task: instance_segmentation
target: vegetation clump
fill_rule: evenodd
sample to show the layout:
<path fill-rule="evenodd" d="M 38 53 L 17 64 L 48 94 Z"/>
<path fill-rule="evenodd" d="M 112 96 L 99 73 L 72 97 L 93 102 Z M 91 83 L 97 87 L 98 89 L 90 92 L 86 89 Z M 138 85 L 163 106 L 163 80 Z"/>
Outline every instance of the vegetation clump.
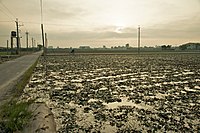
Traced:
<path fill-rule="evenodd" d="M 17 102 L 18 97 L 20 97 L 23 91 L 23 90 L 28 82 L 36 65 L 37 65 L 38 59 L 24 74 L 18 82 L 13 93 L 12 100 L 11 100 L 0 107 L 0 133 L 11 133 L 13 132 L 22 130 L 29 121 L 30 117 L 31 119 L 32 112 L 28 111 L 28 108 L 31 103 L 33 103 L 33 101 L 25 102 Z"/>
<path fill-rule="evenodd" d="M 16 102 L 18 101 L 15 100 L 11 101 L 6 104 L 4 104 L 0 110 L 0 132 L 3 133 L 8 133 L 22 130 L 23 128 L 28 122 L 31 116 L 31 112 L 27 110 L 29 109 L 28 108 L 31 103 L 32 102 L 24 102 L 18 103 Z"/>

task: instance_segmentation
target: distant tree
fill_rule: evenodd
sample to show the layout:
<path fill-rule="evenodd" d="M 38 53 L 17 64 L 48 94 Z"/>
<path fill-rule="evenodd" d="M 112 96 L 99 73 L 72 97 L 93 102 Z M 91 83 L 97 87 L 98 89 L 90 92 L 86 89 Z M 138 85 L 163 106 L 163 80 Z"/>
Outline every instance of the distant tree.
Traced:
<path fill-rule="evenodd" d="M 166 49 L 171 49 L 172 46 L 170 45 L 165 46 L 168 48 Z"/>
<path fill-rule="evenodd" d="M 161 46 L 162 50 L 171 50 L 171 45 L 163 45 Z"/>
<path fill-rule="evenodd" d="M 75 52 L 75 50 L 73 49 L 69 52 L 72 54 L 76 53 Z"/>
<path fill-rule="evenodd" d="M 162 50 L 166 50 L 166 45 L 163 45 L 161 46 Z"/>
<path fill-rule="evenodd" d="M 131 47 L 130 46 L 128 43 L 124 46 L 127 48 Z"/>
<path fill-rule="evenodd" d="M 186 50 L 187 49 L 187 45 L 182 45 L 178 47 L 182 50 Z"/>
<path fill-rule="evenodd" d="M 183 44 L 179 46 L 180 50 L 188 50 L 186 49 L 193 50 L 200 50 L 200 43 L 185 43 L 187 44 Z"/>

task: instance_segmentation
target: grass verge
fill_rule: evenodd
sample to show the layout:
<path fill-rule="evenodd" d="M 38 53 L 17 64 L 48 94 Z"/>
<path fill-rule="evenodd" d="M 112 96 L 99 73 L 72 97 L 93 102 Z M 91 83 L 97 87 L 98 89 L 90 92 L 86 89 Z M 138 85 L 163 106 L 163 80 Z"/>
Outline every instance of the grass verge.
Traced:
<path fill-rule="evenodd" d="M 33 103 L 33 101 L 25 102 L 18 102 L 18 100 L 17 100 L 21 95 L 23 92 L 23 90 L 28 82 L 31 76 L 34 69 L 38 62 L 38 59 L 24 74 L 20 80 L 18 82 L 15 89 L 14 88 L 13 96 L 12 100 L 8 101 L 8 102 L 1 106 L 0 111 L 0 132 L 3 133 L 11 133 L 13 132 L 22 130 L 24 126 L 28 123 L 30 118 L 31 118 L 32 113 L 28 111 L 28 108 L 31 103 Z"/>
<path fill-rule="evenodd" d="M 38 58 L 37 60 L 25 73 L 19 81 L 16 86 L 14 94 L 14 97 L 18 97 L 22 95 L 21 94 L 23 93 L 23 90 L 29 81 L 30 78 L 32 74 L 34 69 L 36 66 L 38 62 Z"/>
<path fill-rule="evenodd" d="M 0 120 L 1 118 L 0 125 L 0 132 L 11 133 L 13 132 L 22 130 L 24 126 L 28 123 L 30 118 L 31 118 L 31 112 L 28 111 L 28 108 L 31 103 L 32 102 L 26 102 L 18 103 L 16 102 L 18 101 L 14 100 L 7 103 L 8 104 L 3 105 L 0 111 Z"/>
<path fill-rule="evenodd" d="M 0 55 L 10 55 L 10 52 L 0 52 Z"/>

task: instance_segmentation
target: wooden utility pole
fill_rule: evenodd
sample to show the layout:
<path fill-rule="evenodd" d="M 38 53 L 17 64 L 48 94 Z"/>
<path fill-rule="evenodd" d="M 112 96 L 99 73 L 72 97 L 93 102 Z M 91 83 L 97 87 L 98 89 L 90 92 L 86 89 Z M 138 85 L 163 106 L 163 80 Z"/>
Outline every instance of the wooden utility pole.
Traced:
<path fill-rule="evenodd" d="M 28 34 L 30 33 L 26 32 L 26 38 L 27 50 L 29 46 L 28 39 Z"/>
<path fill-rule="evenodd" d="M 140 54 L 140 42 L 141 44 L 140 40 L 141 42 L 140 37 L 141 37 L 140 34 L 140 29 L 141 31 L 140 26 L 138 26 L 138 54 Z"/>

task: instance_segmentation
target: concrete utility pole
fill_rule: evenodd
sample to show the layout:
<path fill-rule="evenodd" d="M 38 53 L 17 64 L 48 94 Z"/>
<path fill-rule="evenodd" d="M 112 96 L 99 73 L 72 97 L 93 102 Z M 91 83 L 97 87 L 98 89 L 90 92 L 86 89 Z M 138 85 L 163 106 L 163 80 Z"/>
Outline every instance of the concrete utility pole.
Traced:
<path fill-rule="evenodd" d="M 47 51 L 48 40 L 47 39 L 47 33 L 45 33 L 45 42 L 44 51 L 44 55 L 46 55 Z"/>
<path fill-rule="evenodd" d="M 141 29 L 139 25 L 138 27 L 138 54 L 140 54 L 140 42 L 141 44 L 140 40 L 141 42 L 140 37 L 141 37 L 140 34 L 141 30 L 140 32 Z"/>
<path fill-rule="evenodd" d="M 48 46 L 48 45 L 47 32 L 46 34 L 45 32 L 45 48 L 49 47 Z"/>
<path fill-rule="evenodd" d="M 9 40 L 7 40 L 7 56 L 8 54 L 9 44 Z"/>
<path fill-rule="evenodd" d="M 32 37 L 32 48 L 34 44 L 34 39 Z"/>
<path fill-rule="evenodd" d="M 26 38 L 27 48 L 27 50 L 29 46 L 28 39 L 28 34 L 30 33 L 26 32 Z"/>
<path fill-rule="evenodd" d="M 20 40 L 19 35 L 19 25 L 18 18 L 16 18 L 16 22 L 15 20 L 16 24 L 17 37 L 16 35 L 17 42 L 17 49 L 16 53 L 19 54 L 19 48 L 20 42 L 19 38 Z"/>
<path fill-rule="evenodd" d="M 34 43 L 32 47 L 34 48 L 36 44 L 36 40 L 34 38 Z"/>
<path fill-rule="evenodd" d="M 15 53 L 13 51 L 13 36 L 11 34 L 11 54 Z"/>
<path fill-rule="evenodd" d="M 44 34 L 43 24 L 41 24 L 42 36 L 43 48 L 45 47 L 45 43 Z"/>

